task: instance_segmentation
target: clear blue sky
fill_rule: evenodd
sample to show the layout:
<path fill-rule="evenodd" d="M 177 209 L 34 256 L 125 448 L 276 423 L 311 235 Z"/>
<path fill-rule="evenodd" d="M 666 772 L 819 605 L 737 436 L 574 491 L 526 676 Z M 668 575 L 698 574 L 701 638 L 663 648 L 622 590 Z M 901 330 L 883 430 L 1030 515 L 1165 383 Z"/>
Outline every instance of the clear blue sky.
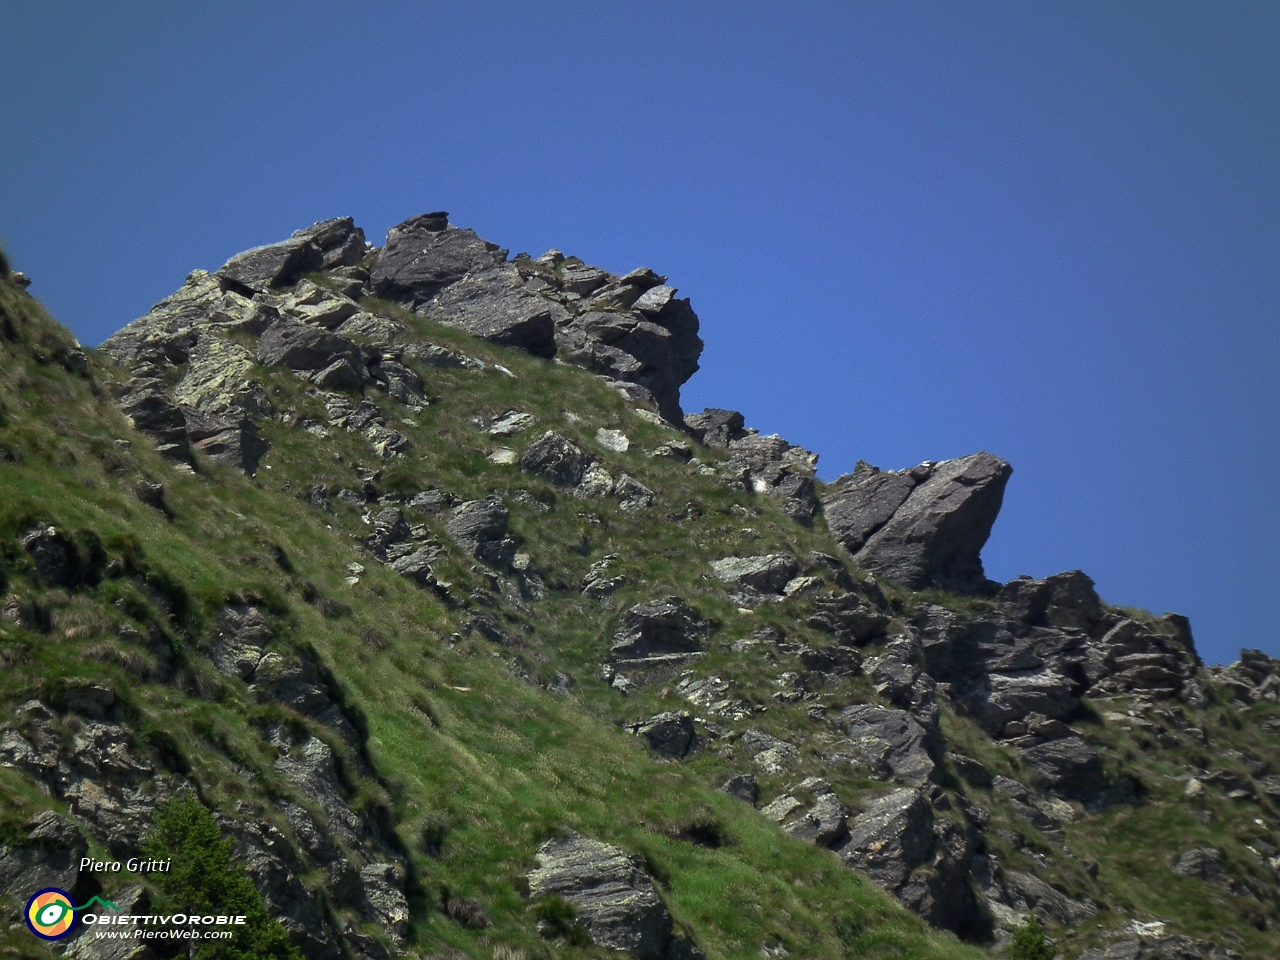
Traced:
<path fill-rule="evenodd" d="M 1188 613 L 1207 661 L 1230 661 L 1242 645 L 1280 655 L 1280 201 L 1280 3 L 577 3 L 0 3 L 0 7 L 0 236 L 37 295 L 87 343 L 95 344 L 178 286 L 186 273 L 325 217 L 352 214 L 377 243 L 394 222 L 436 208 L 513 251 L 558 248 L 618 272 L 644 264 L 668 274 L 699 312 L 707 348 L 684 405 L 740 408 L 753 425 L 818 451 L 826 480 L 864 459 L 888 469 L 987 449 L 1016 467 L 985 561 L 995 579 L 1083 568 L 1110 602 Z"/>

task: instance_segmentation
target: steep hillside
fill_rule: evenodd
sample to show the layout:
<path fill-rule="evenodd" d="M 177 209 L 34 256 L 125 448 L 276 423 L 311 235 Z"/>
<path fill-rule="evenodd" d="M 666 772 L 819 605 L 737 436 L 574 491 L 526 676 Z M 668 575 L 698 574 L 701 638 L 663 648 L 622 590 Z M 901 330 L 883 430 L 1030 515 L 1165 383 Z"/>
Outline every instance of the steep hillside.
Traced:
<path fill-rule="evenodd" d="M 1255 652 L 1224 672 L 1201 665 L 1185 618 L 1106 606 L 1081 572 L 999 585 L 985 579 L 980 557 L 1012 470 L 989 453 L 887 473 L 865 464 L 826 488 L 813 477 L 817 457 L 720 410 L 685 417 L 678 394 L 701 353 L 697 316 L 664 278 L 642 268 L 620 278 L 558 253 L 515 257 L 434 213 L 405 221 L 376 249 L 349 220 L 327 221 L 202 273 L 95 351 L 82 350 L 6 270 L 0 285 L 0 556 L 1 560 L 0 890 L 11 918 L 0 945 L 11 956 L 173 956 L 187 943 L 104 940 L 91 922 L 49 946 L 21 921 L 30 894 L 58 886 L 80 905 L 97 894 L 134 914 L 216 908 L 233 888 L 258 920 L 201 954 L 351 957 L 981 957 L 1036 939 L 1036 916 L 1062 958 L 1276 956 L 1280 899 L 1280 683 L 1274 662 Z M 90 860 L 165 859 L 215 865 L 177 875 L 78 869 Z"/>

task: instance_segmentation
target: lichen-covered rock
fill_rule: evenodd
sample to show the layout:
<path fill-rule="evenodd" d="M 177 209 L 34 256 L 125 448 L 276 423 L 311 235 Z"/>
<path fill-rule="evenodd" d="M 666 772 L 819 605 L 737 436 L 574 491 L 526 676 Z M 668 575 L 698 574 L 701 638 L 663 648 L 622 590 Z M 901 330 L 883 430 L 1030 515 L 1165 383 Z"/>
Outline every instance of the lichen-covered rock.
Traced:
<path fill-rule="evenodd" d="M 762 556 L 725 558 L 711 562 L 712 573 L 720 580 L 731 586 L 734 600 L 741 605 L 755 607 L 769 599 L 780 599 L 785 588 L 797 573 L 798 565 L 792 557 L 779 554 L 772 554 Z"/>

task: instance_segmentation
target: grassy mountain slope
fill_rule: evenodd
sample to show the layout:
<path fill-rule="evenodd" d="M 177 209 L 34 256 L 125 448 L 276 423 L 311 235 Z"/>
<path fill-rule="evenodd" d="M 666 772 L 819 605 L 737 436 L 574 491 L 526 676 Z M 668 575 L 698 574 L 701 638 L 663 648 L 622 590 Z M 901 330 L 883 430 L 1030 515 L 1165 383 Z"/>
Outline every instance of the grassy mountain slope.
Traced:
<path fill-rule="evenodd" d="M 751 767 L 735 736 L 755 727 L 800 747 L 789 769 L 759 772 L 762 803 L 796 788 L 803 776 L 823 776 L 855 814 L 893 787 L 830 758 L 840 707 L 883 700 L 864 674 L 826 679 L 813 691 L 787 685 L 806 671 L 790 646 L 765 656 L 735 643 L 771 626 L 811 650 L 835 647 L 831 637 L 807 625 L 814 601 L 803 594 L 745 611 L 710 574 L 711 562 L 733 554 L 842 555 L 820 520 L 810 529 L 792 522 L 772 499 L 725 487 L 713 473 L 647 452 L 687 439 L 584 370 L 499 347 L 367 297 L 364 308 L 396 320 L 424 340 L 483 362 L 483 369 L 420 367 L 429 402 L 418 411 L 377 400 L 389 427 L 409 439 L 401 456 L 380 460 L 364 435 L 332 426 L 324 395 L 285 369 L 256 370 L 276 414 L 258 425 L 270 447 L 253 478 L 197 454 L 194 470 L 175 469 L 120 413 L 116 399 L 129 373 L 103 356 L 84 351 L 10 279 L 0 280 L 0 538 L 8 616 L 0 625 L 0 692 L 6 716 L 35 698 L 56 709 L 49 726 L 70 745 L 86 724 L 68 703 L 91 684 L 115 694 L 108 718 L 129 731 L 132 750 L 175 790 L 185 783 L 228 822 L 267 823 L 302 848 L 288 805 L 304 807 L 321 826 L 330 815 L 319 795 L 289 777 L 279 758 L 312 737 L 333 751 L 342 798 L 365 827 L 357 841 L 333 834 L 355 860 L 376 847 L 404 865 L 410 918 L 401 936 L 340 900 L 331 875 L 311 856 L 297 866 L 332 931 L 349 927 L 399 956 L 600 957 L 602 948 L 538 933 L 545 902 L 528 896 L 527 876 L 541 842 L 572 829 L 640 856 L 677 923 L 708 957 L 791 957 L 978 958 L 990 949 L 929 928 L 887 893 L 824 850 L 789 836 L 760 812 L 716 787 Z M 1280 764 L 1275 702 L 1239 703 L 1221 688 L 1205 706 L 1086 702 L 1071 725 L 1095 745 L 1113 777 L 1134 785 L 1129 800 L 1092 813 L 1078 804 L 1057 808 L 1062 837 L 1038 828 L 1001 792 L 967 779 L 950 755 L 962 754 L 1015 781 L 1031 780 L 1022 759 L 942 698 L 943 766 L 939 818 L 976 803 L 990 819 L 982 845 L 1007 870 L 1037 876 L 1092 911 L 1067 927 L 1049 922 L 1067 957 L 1137 920 L 1226 945 L 1248 958 L 1276 956 L 1278 809 L 1257 782 Z M 678 762 L 662 762 L 625 725 L 689 706 L 677 675 L 621 694 L 599 672 L 624 612 L 634 604 L 677 594 L 715 624 L 693 675 L 725 681 L 746 715 L 699 718 L 704 749 Z M 312 488 L 359 489 L 367 483 L 385 503 L 435 488 L 469 501 L 497 493 L 511 509 L 511 538 L 545 587 L 541 599 L 521 592 L 519 578 L 466 557 L 444 529 L 446 514 L 405 514 L 446 551 L 432 568 L 440 589 L 423 589 L 371 558 L 366 543 L 381 505 L 312 499 Z M 269 675 L 247 683 L 214 667 L 215 639 L 227 607 L 262 609 L 280 664 L 309 664 L 354 735 L 268 693 Z M 615 498 L 580 498 L 490 456 L 499 446 L 522 450 L 548 429 L 569 438 L 617 476 L 625 472 L 657 495 L 648 509 L 625 509 Z M 19 845 L 32 814 L 47 807 L 77 818 L 76 801 L 41 789 L 27 770 L 0 765 L 0 842 Z M 74 559 L 74 574 L 52 583 L 19 540 L 40 524 L 54 526 Z M 895 624 L 931 603 L 978 616 L 990 601 L 886 588 Z M 1223 851 L 1226 883 L 1173 874 L 1171 860 L 1196 846 Z M 17 919 L 22 898 L 12 896 L 0 947 L 9 956 L 46 955 Z M 581 593 L 591 566 L 616 554 L 608 572 L 626 581 L 602 601 Z M 537 422 L 508 439 L 485 432 L 494 419 L 516 408 Z M 1248 789 L 1236 798 L 1222 777 L 1188 798 L 1189 772 L 1225 770 Z M 446 906 L 472 898 L 488 924 L 468 926 Z M 620 430 L 632 444 L 624 454 L 600 445 L 597 429 Z M 108 839 L 88 830 L 94 857 L 110 857 Z M 727 451 L 697 448 L 704 465 L 727 458 Z M 30 732 L 32 721 L 17 715 L 5 729 Z"/>

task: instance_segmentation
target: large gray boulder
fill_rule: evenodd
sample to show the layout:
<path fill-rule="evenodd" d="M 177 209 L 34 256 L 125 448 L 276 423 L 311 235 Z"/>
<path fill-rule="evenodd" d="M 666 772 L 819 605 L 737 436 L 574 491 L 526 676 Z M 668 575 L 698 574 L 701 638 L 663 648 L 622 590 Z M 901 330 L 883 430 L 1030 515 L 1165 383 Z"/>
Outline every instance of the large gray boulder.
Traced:
<path fill-rule="evenodd" d="M 780 553 L 759 556 L 723 558 L 712 562 L 711 567 L 715 577 L 728 585 L 736 602 L 741 606 L 754 607 L 770 599 L 780 599 L 787 584 L 796 576 L 798 565 L 794 558 Z"/>
<path fill-rule="evenodd" d="M 575 487 L 582 483 L 584 475 L 593 460 L 579 446 L 561 435 L 549 431 L 529 446 L 521 457 L 520 466 L 523 472 L 543 477 L 558 487 Z"/>
<path fill-rule="evenodd" d="M 450 226 L 445 211 L 414 216 L 388 231 L 387 242 L 371 272 L 370 282 L 375 295 L 415 309 L 446 287 L 460 280 L 470 272 L 490 269 L 503 262 L 504 257 L 498 246 L 481 239 L 473 231 Z"/>
<path fill-rule="evenodd" d="M 365 370 L 363 354 L 354 343 L 318 327 L 292 321 L 280 320 L 270 326 L 259 340 L 257 355 L 258 362 L 265 366 L 282 366 L 295 370 L 323 370 L 338 361 L 347 360 L 356 371 Z"/>
<path fill-rule="evenodd" d="M 509 522 L 509 511 L 502 499 L 494 494 L 484 499 L 463 503 L 455 509 L 446 524 L 446 531 L 452 539 L 470 555 L 498 566 L 508 566 L 515 554 L 515 542 L 506 536 Z"/>
<path fill-rule="evenodd" d="M 683 424 L 678 390 L 697 370 L 703 343 L 698 336 L 699 322 L 687 299 L 665 298 L 660 307 L 656 298 L 646 304 L 641 296 L 642 311 L 590 311 L 558 324 L 556 334 L 557 344 L 564 358 L 611 379 L 635 384 L 647 391 L 663 416 L 672 423 Z"/>
<path fill-rule="evenodd" d="M 864 569 L 913 589 L 937 587 L 958 592 L 982 590 L 987 584 L 980 556 L 1002 502 L 1004 488 L 1013 469 L 1005 461 L 986 453 L 978 453 L 954 460 L 921 465 L 910 470 L 887 473 L 861 462 L 853 473 L 836 480 L 821 503 L 831 531 Z"/>
<path fill-rule="evenodd" d="M 623 616 L 622 623 L 611 644 L 611 653 L 614 658 L 640 658 L 666 654 L 695 652 L 704 649 L 703 638 L 711 625 L 692 607 L 677 597 L 668 597 L 630 607 Z"/>
<path fill-rule="evenodd" d="M 457 327 L 476 337 L 504 346 L 520 349 L 537 357 L 550 358 L 556 354 L 555 330 L 556 324 L 569 316 L 561 305 L 529 289 L 514 266 L 503 265 L 469 275 L 448 287 L 418 309 L 419 313 L 431 320 Z"/>
<path fill-rule="evenodd" d="M 865 704 L 849 707 L 841 715 L 854 751 L 878 778 L 895 779 L 914 786 L 923 785 L 934 776 L 936 765 L 930 753 L 930 732 L 906 711 Z"/>
<path fill-rule="evenodd" d="M 1069 736 L 1032 747 L 1021 752 L 1022 759 L 1034 770 L 1041 785 L 1052 792 L 1065 797 L 1086 801 L 1094 798 L 1106 788 L 1107 782 L 1101 760 L 1095 749 L 1079 736 Z"/>
<path fill-rule="evenodd" d="M 849 826 L 849 837 L 837 849 L 837 853 L 848 865 L 865 873 L 880 886 L 895 893 L 905 884 L 915 868 L 925 862 L 933 842 L 933 818 L 932 809 L 918 790 L 904 787 L 874 801 Z"/>
<path fill-rule="evenodd" d="M 232 285 L 259 291 L 290 285 L 309 272 L 358 263 L 365 254 L 364 233 L 353 224 L 351 217 L 322 221 L 295 233 L 285 241 L 251 249 L 233 257 L 217 271 L 217 276 Z"/>
<path fill-rule="evenodd" d="M 250 249 L 231 258 L 216 272 L 219 277 L 240 286 L 255 290 L 286 286 L 300 279 L 303 274 L 321 269 L 324 257 L 320 248 L 309 240 L 292 238 L 283 242 Z"/>
<path fill-rule="evenodd" d="M 667 759 L 679 759 L 693 753 L 697 746 L 697 739 L 691 715 L 686 712 L 664 712 L 627 728 L 630 732 L 645 739 L 654 752 Z"/>
<path fill-rule="evenodd" d="M 616 847 L 570 832 L 568 836 L 547 841 L 537 850 L 537 867 L 528 874 L 530 895 L 536 898 L 561 897 L 574 908 L 577 919 L 597 946 L 628 953 L 639 960 L 700 955 L 688 941 L 673 936 L 673 920 L 650 880 L 635 857 Z"/>
<path fill-rule="evenodd" d="M 684 419 L 686 429 L 694 438 L 710 447 L 725 448 L 733 441 L 741 439 L 748 435 L 744 427 L 744 417 L 740 412 L 714 408 L 705 408 L 701 414 L 687 414 Z"/>
<path fill-rule="evenodd" d="M 387 243 L 372 271 L 370 282 L 376 295 L 403 305 L 428 318 L 460 328 L 477 337 L 547 358 L 555 355 L 555 324 L 569 317 L 562 305 L 544 296 L 528 284 L 515 266 L 506 263 L 505 252 L 468 230 L 450 226 L 445 212 L 439 212 L 414 217 L 389 230 Z"/>

